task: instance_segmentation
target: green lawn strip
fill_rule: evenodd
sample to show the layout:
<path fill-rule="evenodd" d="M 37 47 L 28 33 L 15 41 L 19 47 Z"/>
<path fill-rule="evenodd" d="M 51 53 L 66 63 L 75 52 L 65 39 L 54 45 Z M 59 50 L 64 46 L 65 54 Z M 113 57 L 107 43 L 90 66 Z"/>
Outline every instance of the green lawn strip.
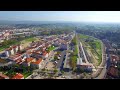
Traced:
<path fill-rule="evenodd" d="M 55 47 L 54 46 L 50 46 L 48 49 L 48 51 L 51 51 L 55 49 Z"/>
<path fill-rule="evenodd" d="M 73 69 L 77 68 L 76 67 L 76 65 L 78 56 L 78 52 L 77 45 L 76 38 L 73 39 L 74 47 L 74 51 L 73 52 L 70 56 L 70 61 L 71 59 L 70 64 Z"/>
<path fill-rule="evenodd" d="M 36 40 L 36 38 L 34 37 L 29 37 L 31 38 L 27 38 L 22 41 L 28 42 L 31 42 Z"/>
<path fill-rule="evenodd" d="M 24 76 L 24 78 L 26 78 L 32 74 L 32 72 L 25 72 L 21 74 L 25 75 Z"/>
<path fill-rule="evenodd" d="M 98 58 L 98 64 L 100 64 L 102 60 L 102 54 L 101 45 L 101 41 L 98 39 L 94 38 L 94 37 L 81 34 L 79 34 L 79 36 L 82 41 L 83 43 L 84 41 L 84 45 L 88 45 L 87 44 L 91 47 L 92 51 L 92 53 L 94 53 L 98 56 L 99 60 Z M 86 42 L 83 40 L 90 38 L 94 40 L 93 42 Z M 95 48 L 94 46 L 95 44 Z"/>
<path fill-rule="evenodd" d="M 86 39 L 90 37 L 82 34 L 78 35 L 80 36 L 80 39 Z"/>

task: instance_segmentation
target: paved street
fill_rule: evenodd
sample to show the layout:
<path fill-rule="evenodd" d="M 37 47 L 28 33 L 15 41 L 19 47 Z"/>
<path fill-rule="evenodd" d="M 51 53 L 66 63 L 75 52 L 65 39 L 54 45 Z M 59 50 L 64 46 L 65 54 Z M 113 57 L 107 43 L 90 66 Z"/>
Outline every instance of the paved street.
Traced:
<path fill-rule="evenodd" d="M 66 56 L 66 51 L 62 51 L 61 53 L 61 57 L 57 64 L 57 68 L 63 69 L 61 67 L 61 66 L 63 62 L 64 58 L 65 54 Z"/>
<path fill-rule="evenodd" d="M 94 79 L 104 79 L 105 74 L 106 76 L 107 68 L 106 70 L 107 63 L 104 68 L 102 70 L 99 76 Z"/>
<path fill-rule="evenodd" d="M 41 69 L 40 69 L 34 70 L 36 71 L 32 73 L 34 74 L 30 75 L 32 76 L 27 79 L 32 79 L 33 76 L 34 78 L 35 79 L 42 79 L 44 77 L 40 77 L 42 76 L 38 74 L 36 75 L 37 72 L 42 71 L 40 70 L 46 67 L 48 63 L 48 61 L 49 63 L 54 56 L 55 51 L 54 53 L 54 51 L 51 51 L 48 57 L 49 58 L 46 58 L 43 62 L 41 66 Z M 56 49 L 57 49 L 57 48 L 56 47 Z"/>

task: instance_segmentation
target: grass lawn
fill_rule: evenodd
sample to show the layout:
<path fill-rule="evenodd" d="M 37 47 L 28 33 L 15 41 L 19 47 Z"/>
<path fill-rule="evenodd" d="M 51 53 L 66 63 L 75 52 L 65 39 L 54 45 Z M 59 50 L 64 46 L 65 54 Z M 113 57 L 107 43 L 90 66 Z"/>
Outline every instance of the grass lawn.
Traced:
<path fill-rule="evenodd" d="M 0 51 L 4 51 L 5 49 L 10 47 L 12 45 L 20 44 L 20 42 L 22 43 L 26 43 L 38 40 L 37 38 L 33 37 L 28 37 L 30 38 L 26 38 L 21 41 L 12 40 L 14 41 L 10 40 L 12 41 L 10 43 L 0 47 Z"/>
<path fill-rule="evenodd" d="M 20 42 L 14 40 L 12 41 L 11 42 L 11 43 L 0 47 L 0 51 L 6 50 L 5 49 L 10 47 L 12 45 L 20 44 Z"/>
<path fill-rule="evenodd" d="M 77 40 L 76 39 L 75 37 L 74 42 L 75 42 L 77 43 L 74 45 L 74 50 L 72 54 L 71 52 L 70 59 L 70 65 L 74 70 L 76 67 L 76 65 L 78 56 L 78 52 L 77 45 L 76 44 L 79 43 L 75 41 Z"/>
<path fill-rule="evenodd" d="M 77 46 L 76 44 L 75 47 L 74 54 L 77 55 L 78 51 Z"/>
<path fill-rule="evenodd" d="M 80 34 L 80 39 L 86 39 L 90 37 L 82 34 Z"/>
<path fill-rule="evenodd" d="M 26 72 L 21 74 L 25 75 L 24 76 L 24 78 L 26 78 L 32 74 L 32 72 Z"/>
<path fill-rule="evenodd" d="M 29 37 L 31 38 L 27 38 L 21 41 L 23 42 L 26 41 L 24 42 L 29 42 L 36 41 L 38 39 L 34 37 Z"/>
<path fill-rule="evenodd" d="M 50 46 L 48 49 L 48 51 L 51 51 L 55 49 L 55 47 L 54 46 Z"/>

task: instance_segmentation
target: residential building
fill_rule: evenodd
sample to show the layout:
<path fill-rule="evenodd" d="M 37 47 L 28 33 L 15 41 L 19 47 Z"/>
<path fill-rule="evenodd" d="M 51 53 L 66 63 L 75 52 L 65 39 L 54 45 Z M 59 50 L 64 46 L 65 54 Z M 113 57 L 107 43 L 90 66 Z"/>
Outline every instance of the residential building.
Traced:
<path fill-rule="evenodd" d="M 40 59 L 36 61 L 31 63 L 30 66 L 33 68 L 40 69 L 41 67 L 41 66 L 43 59 L 42 58 L 38 58 Z"/>
<path fill-rule="evenodd" d="M 42 51 L 43 57 L 43 58 L 47 58 L 48 56 L 48 54 L 45 50 L 43 53 Z"/>
<path fill-rule="evenodd" d="M 32 62 L 35 62 L 35 58 L 29 57 L 31 58 L 26 58 L 25 62 L 22 63 L 22 65 L 26 66 L 30 66 L 31 61 Z"/>
<path fill-rule="evenodd" d="M 24 79 L 24 76 L 20 73 L 16 73 L 16 75 L 11 78 L 13 79 Z"/>
<path fill-rule="evenodd" d="M 60 49 L 65 50 L 67 50 L 67 44 L 61 44 Z"/>

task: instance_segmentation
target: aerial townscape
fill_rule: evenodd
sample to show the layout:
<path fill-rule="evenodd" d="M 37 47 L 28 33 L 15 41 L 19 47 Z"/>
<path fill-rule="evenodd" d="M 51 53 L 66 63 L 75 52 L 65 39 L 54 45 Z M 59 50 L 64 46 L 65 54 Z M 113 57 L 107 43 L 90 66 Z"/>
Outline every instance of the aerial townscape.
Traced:
<path fill-rule="evenodd" d="M 47 22 L 39 21 L 2 21 L 1 19 L 0 24 L 0 79 L 119 79 L 120 77 L 120 23 L 112 23 L 80 22 L 63 22 L 45 21 Z"/>

